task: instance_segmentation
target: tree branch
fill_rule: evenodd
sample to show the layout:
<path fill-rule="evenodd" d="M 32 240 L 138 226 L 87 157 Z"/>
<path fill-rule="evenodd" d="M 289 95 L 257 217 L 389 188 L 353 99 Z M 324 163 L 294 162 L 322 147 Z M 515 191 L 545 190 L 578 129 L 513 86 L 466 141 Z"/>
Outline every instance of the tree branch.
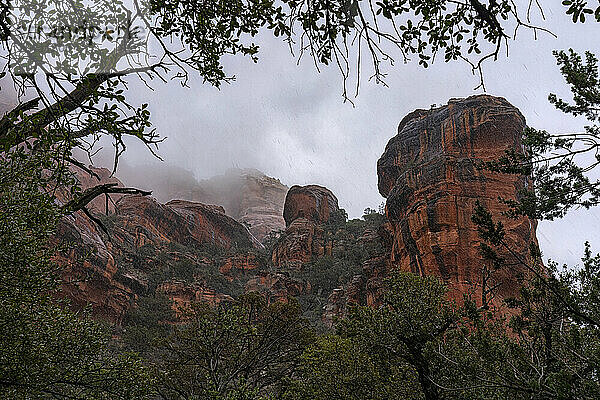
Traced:
<path fill-rule="evenodd" d="M 152 192 L 130 187 L 117 187 L 118 183 L 108 183 L 95 186 L 87 189 L 77 198 L 70 201 L 63 206 L 62 209 L 71 212 L 82 210 L 93 200 L 98 196 L 102 194 L 138 194 L 144 196 L 152 195 Z"/>

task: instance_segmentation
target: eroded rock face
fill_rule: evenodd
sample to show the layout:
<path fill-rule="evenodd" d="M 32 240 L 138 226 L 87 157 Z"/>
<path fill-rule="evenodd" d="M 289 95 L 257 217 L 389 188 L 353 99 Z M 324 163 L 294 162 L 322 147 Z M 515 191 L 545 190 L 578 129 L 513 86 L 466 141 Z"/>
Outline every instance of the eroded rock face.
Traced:
<path fill-rule="evenodd" d="M 443 278 L 457 297 L 481 283 L 481 268 L 484 262 L 479 251 L 480 241 L 476 225 L 470 220 L 477 200 L 486 207 L 505 224 L 508 242 L 520 257 L 528 258 L 528 243 L 535 240 L 536 223 L 526 218 L 508 219 L 499 215 L 507 208 L 499 202 L 498 197 L 515 199 L 528 182 L 524 177 L 489 172 L 477 168 L 478 162 L 498 159 L 508 148 L 522 151 L 521 137 L 526 122 L 520 111 L 502 98 L 482 95 L 449 101 L 448 105 L 435 109 L 414 111 L 404 118 L 398 128 L 398 134 L 390 140 L 377 164 L 379 192 L 387 198 L 386 213 L 393 230 L 391 261 L 395 268 L 423 275 L 434 275 Z M 501 284 L 498 290 L 500 297 L 515 295 L 518 289 L 517 277 L 525 273 L 524 268 L 518 267 L 502 269 L 495 278 Z M 511 263 L 511 256 L 507 254 L 507 261 Z"/>
<path fill-rule="evenodd" d="M 243 254 L 237 254 L 233 256 L 227 258 L 224 263 L 220 266 L 219 271 L 222 274 L 228 278 L 226 279 L 232 280 L 238 275 L 251 273 L 257 270 L 260 266 L 260 261 L 255 254 L 249 253 Z"/>
<path fill-rule="evenodd" d="M 272 258 L 273 265 L 278 267 L 283 266 L 294 269 L 301 269 L 302 264 L 309 262 L 315 258 L 327 255 L 331 255 L 332 247 L 332 242 L 325 239 L 323 228 L 315 223 L 305 218 L 298 218 L 290 224 L 273 249 Z"/>
<path fill-rule="evenodd" d="M 212 306 L 216 306 L 222 303 L 232 302 L 234 300 L 231 296 L 220 293 L 211 288 L 207 288 L 197 283 L 192 284 L 179 281 L 169 281 L 161 284 L 156 291 L 164 295 L 172 301 L 172 308 L 176 315 L 179 316 L 190 308 L 193 303 L 203 303 Z"/>
<path fill-rule="evenodd" d="M 294 221 L 299 218 L 304 218 L 317 224 L 322 224 L 327 222 L 334 212 L 339 211 L 338 201 L 334 194 L 328 189 L 324 187 L 316 185 L 300 186 L 295 185 L 289 190 L 286 196 L 283 212 L 283 216 L 287 227 Z"/>
<path fill-rule="evenodd" d="M 240 222 L 247 224 L 252 234 L 260 241 L 271 232 L 285 229 L 285 223 L 282 215 L 285 198 L 288 188 L 277 179 L 270 177 L 255 169 L 232 169 L 223 174 L 207 179 L 198 181 L 191 172 L 171 166 L 154 166 L 132 167 L 124 165 L 118 172 L 122 173 L 126 182 L 134 182 L 146 189 L 153 190 L 153 195 L 161 202 L 165 203 L 173 199 L 180 199 L 207 204 L 215 204 L 220 205 L 225 209 L 225 213 Z"/>
<path fill-rule="evenodd" d="M 302 265 L 316 258 L 332 254 L 332 243 L 324 234 L 324 226 L 335 213 L 339 211 L 338 201 L 331 191 L 326 188 L 314 185 L 294 186 L 287 192 L 283 213 L 287 228 L 274 247 L 272 254 L 272 263 L 278 267 L 283 266 L 295 269 L 301 269 Z"/>
<path fill-rule="evenodd" d="M 161 204 L 151 197 L 135 195 L 130 195 L 122 198 L 117 204 L 118 212 L 115 217 L 119 220 L 117 225 L 129 233 L 134 233 L 136 247 L 140 247 L 146 244 L 157 244 L 161 242 L 177 242 L 185 245 L 209 243 L 221 247 L 228 248 L 235 244 L 242 246 L 250 246 L 253 240 L 247 229 L 230 217 L 225 214 L 222 207 L 180 200 L 174 200 L 166 204 Z"/>
<path fill-rule="evenodd" d="M 95 226 L 83 215 L 77 213 L 67 217 L 59 223 L 56 235 L 60 240 L 62 244 L 69 247 L 55 256 L 55 261 L 64 268 L 62 272 L 62 283 L 59 295 L 69 299 L 73 308 L 79 310 L 91 304 L 92 315 L 97 318 L 115 323 L 120 323 L 136 296 L 132 288 L 116 280 L 117 268 L 112 252 L 112 246 L 110 242 L 105 242 Z"/>
<path fill-rule="evenodd" d="M 114 258 L 112 244 L 103 237 L 98 226 L 80 211 L 64 218 L 60 221 L 53 242 L 60 243 L 66 248 L 55 256 L 55 261 L 64 268 L 61 275 L 63 281 L 59 295 L 69 299 L 74 309 L 81 309 L 90 304 L 92 315 L 97 318 L 116 323 L 120 323 L 136 296 L 130 287 L 118 281 L 115 276 L 118 269 Z M 115 183 L 119 186 L 123 186 L 122 182 L 111 175 L 110 171 L 105 168 L 88 167 L 92 174 L 74 166 L 70 169 L 76 176 L 83 190 L 100 184 Z M 115 212 L 115 202 L 123 196 L 112 194 L 108 199 L 103 195 L 98 197 L 87 205 L 88 210 L 93 213 Z M 65 190 L 57 192 L 57 201 L 65 205 L 71 198 L 70 194 Z"/>
<path fill-rule="evenodd" d="M 67 249 L 56 255 L 56 261 L 63 266 L 61 296 L 69 298 L 74 308 L 78 309 L 90 304 L 94 317 L 120 325 L 125 314 L 135 303 L 139 296 L 151 295 L 153 290 L 159 290 L 181 307 L 192 301 L 203 301 L 216 304 L 229 298 L 227 294 L 221 293 L 206 284 L 204 278 L 196 279 L 186 272 L 186 268 L 210 269 L 212 264 L 219 265 L 221 255 L 207 258 L 194 250 L 207 245 L 226 254 L 234 246 L 237 252 L 222 261 L 223 274 L 232 280 L 234 276 L 258 268 L 260 262 L 251 251 L 254 246 L 261 246 L 243 225 L 226 215 L 222 207 L 178 200 L 163 205 L 150 196 L 121 196 L 109 209 L 109 216 L 103 218 L 111 236 L 110 241 L 91 220 L 80 212 L 64 217 L 54 238 Z M 87 177 L 88 173 L 77 173 L 84 188 L 112 181 L 119 182 L 104 169 L 96 169 L 101 179 Z M 193 281 L 183 282 L 170 280 L 171 272 L 164 269 L 165 265 L 180 266 L 178 274 L 189 275 Z M 92 206 L 89 210 L 101 218 L 107 208 Z M 216 265 L 212 274 L 220 273 Z M 62 203 L 69 198 L 59 198 Z"/>
<path fill-rule="evenodd" d="M 231 169 L 224 174 L 205 180 L 199 181 L 193 190 L 182 190 L 179 197 L 204 203 L 217 204 L 222 205 L 228 215 L 249 226 L 250 232 L 255 236 L 257 240 L 262 241 L 270 232 L 282 230 L 286 227 L 282 215 L 284 201 L 288 188 L 277 179 L 270 177 L 255 169 Z M 170 198 L 175 198 L 173 193 Z"/>
<path fill-rule="evenodd" d="M 245 292 L 256 292 L 262 295 L 266 300 L 269 305 L 275 302 L 287 302 L 289 297 L 297 296 L 311 292 L 311 287 L 309 282 L 294 279 L 287 275 L 282 273 L 263 273 L 251 279 L 245 284 Z"/>
<path fill-rule="evenodd" d="M 277 179 L 269 177 L 257 171 L 254 173 L 247 173 L 242 175 L 244 179 L 241 191 L 242 193 L 240 201 L 238 214 L 234 217 L 243 223 L 248 224 L 251 232 L 260 242 L 270 233 L 285 229 L 285 222 L 283 218 L 283 206 L 286 193 L 288 188 Z"/>

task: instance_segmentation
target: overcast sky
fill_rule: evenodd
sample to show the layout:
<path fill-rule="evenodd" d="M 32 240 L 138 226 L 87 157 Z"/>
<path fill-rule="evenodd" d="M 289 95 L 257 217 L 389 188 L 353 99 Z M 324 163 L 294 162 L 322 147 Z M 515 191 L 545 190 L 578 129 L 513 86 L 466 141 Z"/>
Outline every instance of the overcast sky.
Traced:
<path fill-rule="evenodd" d="M 133 87 L 131 99 L 149 103 L 155 127 L 168 138 L 160 147 L 160 154 L 167 163 L 191 170 L 198 179 L 220 174 L 230 167 L 256 168 L 288 185 L 321 184 L 332 190 L 351 217 L 359 217 L 365 207 L 375 207 L 383 201 L 377 190 L 376 163 L 388 140 L 396 134 L 397 125 L 404 115 L 416 108 L 428 108 L 433 104 L 445 104 L 449 98 L 472 95 L 479 81 L 464 63 L 445 64 L 440 62 L 424 70 L 415 63 L 406 65 L 399 63 L 388 69 L 387 88 L 367 81 L 366 71 L 359 96 L 354 101 L 355 107 L 342 101 L 340 75 L 334 68 L 327 68 L 318 73 L 308 58 L 297 65 L 285 44 L 270 38 L 262 38 L 259 64 L 237 57 L 226 60 L 227 72 L 236 76 L 237 81 L 218 90 L 192 76 L 189 89 L 174 84 L 158 85 L 151 91 L 141 85 Z M 541 33 L 536 42 L 531 31 L 521 30 L 518 42 L 510 42 L 510 55 L 484 65 L 487 93 L 504 97 L 521 110 L 529 125 L 555 132 L 581 131 L 586 120 L 571 118 L 554 109 L 547 101 L 547 94 L 552 92 L 568 97 L 568 92 L 551 53 L 553 49 L 591 50 L 600 55 L 599 24 L 573 25 L 558 1 L 545 5 L 546 23 L 559 36 L 557 40 Z M 560 261 L 577 262 L 585 239 L 589 239 L 600 251 L 599 221 L 600 212 L 580 212 L 559 223 L 541 224 L 538 236 L 545 254 Z M 123 159 L 132 166 L 156 162 L 142 146 L 132 144 Z"/>

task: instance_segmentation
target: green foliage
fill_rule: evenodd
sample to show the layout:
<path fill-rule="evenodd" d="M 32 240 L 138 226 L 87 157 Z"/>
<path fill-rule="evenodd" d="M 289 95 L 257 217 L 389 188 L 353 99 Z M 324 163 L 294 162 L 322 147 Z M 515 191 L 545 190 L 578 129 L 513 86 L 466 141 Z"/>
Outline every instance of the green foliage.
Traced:
<path fill-rule="evenodd" d="M 326 226 L 326 230 L 333 233 L 340 229 L 344 227 L 348 219 L 347 212 L 343 209 L 339 209 L 331 213 L 327 222 Z"/>
<path fill-rule="evenodd" d="M 347 262 L 346 260 L 327 256 L 321 257 L 316 260 L 303 265 L 302 271 L 291 274 L 300 279 L 310 282 L 312 291 L 323 296 L 328 296 L 332 290 L 347 282 L 355 275 L 361 272 L 361 264 L 354 262 Z"/>
<path fill-rule="evenodd" d="M 585 60 L 571 49 L 567 52 L 563 51 L 554 52 L 562 74 L 573 95 L 573 103 L 569 103 L 553 94 L 549 94 L 549 101 L 563 112 L 577 116 L 584 115 L 592 124 L 585 127 L 585 131 L 580 133 L 553 134 L 531 128 L 525 129 L 523 137 L 525 152 L 513 150 L 508 151 L 505 156 L 495 161 L 484 164 L 490 170 L 526 176 L 531 184 L 521 192 L 518 200 L 506 199 L 504 201 L 510 208 L 507 214 L 512 217 L 524 215 L 537 219 L 552 219 L 562 217 L 572 208 L 581 206 L 587 208 L 597 205 L 600 201 L 600 181 L 590 173 L 600 162 L 600 158 L 597 151 L 600 145 L 600 127 L 598 123 L 600 108 L 600 84 L 597 59 L 591 52 L 586 52 Z"/>
<path fill-rule="evenodd" d="M 463 393 L 482 393 L 482 397 L 513 398 L 592 398 L 600 396 L 600 382 L 596 371 L 600 368 L 600 321 L 598 311 L 600 296 L 598 273 L 600 269 L 600 255 L 593 256 L 588 243 L 586 247 L 581 268 L 563 266 L 561 271 L 555 262 L 549 261 L 546 266 L 541 265 L 539 251 L 533 243 L 531 260 L 517 259 L 517 265 L 527 271 L 528 276 L 517 298 L 505 300 L 508 307 L 512 308 L 510 322 L 505 326 L 499 321 L 483 321 L 472 306 L 469 315 L 474 324 L 454 338 L 464 351 L 446 348 L 453 365 L 461 365 L 459 377 L 464 388 L 486 380 L 485 393 L 468 390 Z M 507 263 L 498 254 L 499 250 L 510 251 L 511 247 L 504 238 L 504 230 L 501 224 L 495 222 L 488 211 L 479 206 L 473 219 L 478 225 L 483 241 L 484 257 L 492 261 L 496 270 L 503 268 L 514 268 L 515 263 Z"/>
<path fill-rule="evenodd" d="M 368 226 L 374 227 L 378 227 L 387 221 L 385 216 L 381 209 L 379 210 L 375 210 L 367 207 L 364 211 L 362 218 L 366 222 Z"/>
<path fill-rule="evenodd" d="M 444 336 L 457 319 L 455 312 L 445 298 L 446 290 L 444 285 L 433 277 L 422 278 L 411 274 L 397 273 L 386 281 L 388 289 L 383 306 L 377 309 L 368 307 L 355 307 L 351 309 L 348 318 L 339 323 L 336 335 L 323 337 L 304 353 L 302 367 L 289 398 L 316 399 L 372 399 L 405 398 L 410 399 L 439 398 L 439 390 L 432 382 L 437 371 L 435 349 L 442 343 Z"/>
<path fill-rule="evenodd" d="M 464 388 L 458 392 L 465 398 L 515 398 L 519 399 L 542 398 L 581 399 L 598 397 L 600 393 L 600 383 L 596 372 L 600 365 L 599 360 L 600 338 L 598 328 L 580 320 L 565 303 L 565 293 L 576 288 L 582 282 L 568 281 L 555 274 L 551 266 L 548 280 L 538 277 L 533 278 L 523 287 L 520 297 L 509 301 L 509 306 L 513 308 L 512 315 L 507 326 L 499 319 L 466 323 L 463 329 L 455 331 L 439 350 L 444 356 L 442 361 L 446 368 L 453 368 L 457 374 L 441 377 L 442 386 L 452 388 Z"/>
<path fill-rule="evenodd" d="M 163 342 L 159 349 L 162 355 L 157 367 L 160 375 L 159 392 L 167 399 L 193 398 L 204 399 L 250 398 L 255 399 L 254 395 L 268 391 L 272 393 L 280 392 L 287 378 L 297 367 L 301 354 L 312 339 L 312 335 L 307 323 L 301 316 L 300 306 L 291 299 L 287 304 L 279 303 L 267 306 L 259 294 L 249 294 L 239 298 L 237 302 L 230 306 L 210 308 L 205 305 L 194 305 L 185 319 L 185 323 Z"/>
<path fill-rule="evenodd" d="M 445 286 L 435 278 L 396 272 L 388 281 L 384 304 L 379 308 L 357 307 L 338 325 L 336 334 L 322 337 L 305 351 L 298 374 L 286 394 L 291 399 L 365 398 L 450 399 L 535 399 L 550 398 L 573 399 L 597 398 L 600 393 L 598 370 L 600 366 L 600 337 L 598 327 L 577 318 L 546 282 L 536 277 L 525 286 L 519 299 L 512 300 L 509 305 L 513 308 L 508 321 L 479 309 L 468 299 L 460 309 L 447 300 Z M 582 304 L 598 302 L 597 278 L 589 279 L 589 273 L 598 268 L 600 255 L 592 256 L 588 253 L 584 259 L 589 265 L 580 271 L 556 274 L 551 267 L 548 275 L 563 292 L 586 293 Z"/>
<path fill-rule="evenodd" d="M 38 398 L 69 399 L 116 399 L 143 398 L 147 393 L 146 384 L 151 380 L 136 358 L 126 353 L 116 356 L 109 352 L 107 331 L 91 320 L 86 313 L 74 314 L 53 297 L 59 285 L 58 268 L 52 261 L 56 248 L 51 245 L 49 239 L 63 213 L 48 188 L 53 189 L 70 181 L 69 175 L 52 161 L 53 149 L 30 153 L 18 148 L 4 154 L 0 159 L 0 392 L 1 398 L 22 399 Z"/>
<path fill-rule="evenodd" d="M 190 55 L 186 58 L 186 63 L 197 70 L 206 81 L 218 86 L 227 78 L 221 63 L 221 58 L 226 54 L 235 54 L 239 53 L 251 57 L 256 63 L 257 59 L 258 46 L 239 39 L 246 36 L 251 37 L 255 36 L 261 28 L 266 26 L 274 30 L 278 35 L 289 32 L 289 28 L 283 23 L 284 16 L 280 8 L 275 7 L 274 2 L 270 0 L 249 1 L 233 0 L 206 1 L 202 0 L 179 0 L 175 1 L 151 0 L 151 12 L 156 18 L 156 24 L 151 30 L 159 37 L 180 40 L 187 45 Z"/>
<path fill-rule="evenodd" d="M 236 296 L 242 293 L 244 283 L 242 277 L 236 278 L 232 281 L 228 280 L 219 270 L 227 258 L 237 255 L 237 249 L 226 249 L 220 246 L 205 243 L 201 245 L 186 245 L 175 242 L 170 242 L 165 246 L 150 244 L 138 247 L 124 240 L 119 243 L 119 251 L 115 261 L 119 269 L 116 279 L 126 283 L 124 275 L 130 273 L 142 277 L 147 282 L 146 295 L 152 296 L 159 285 L 167 281 L 178 281 L 188 283 L 199 283 L 225 294 Z M 256 256 L 265 264 L 265 258 L 262 253 L 255 252 Z M 243 255 L 254 250 L 244 249 Z M 102 217 L 103 223 L 111 219 Z"/>
<path fill-rule="evenodd" d="M 588 6 L 588 0 L 563 0 L 562 4 L 568 7 L 567 12 L 566 10 L 567 15 L 571 15 L 574 23 L 580 22 L 582 23 L 586 22 L 586 15 L 593 15 L 596 21 L 600 23 L 600 5 L 595 8 L 594 10 L 593 6 Z"/>
<path fill-rule="evenodd" d="M 148 104 L 130 105 L 124 96 L 125 76 L 133 74 L 180 79 L 185 85 L 190 69 L 215 86 L 229 80 L 220 63 L 226 54 L 243 54 L 256 60 L 258 46 L 248 42 L 264 28 L 290 41 L 298 30 L 302 52 L 308 51 L 319 64 L 337 64 L 345 81 L 348 77 L 348 44 L 357 43 L 370 51 L 376 81 L 382 81 L 381 60 L 393 60 L 379 45 L 383 41 L 397 47 L 405 60 L 413 53 L 425 68 L 441 52 L 446 61 L 464 59 L 481 72 L 481 61 L 496 55 L 506 38 L 505 21 L 522 26 L 513 2 L 506 0 L 482 3 L 476 0 L 465 3 L 411 0 L 366 2 L 342 0 L 312 2 L 256 0 L 248 1 L 152 0 L 150 21 L 143 20 L 159 50 L 157 65 L 130 65 L 118 72 L 117 64 L 125 59 L 99 48 L 103 59 L 92 59 L 91 68 L 108 61 L 101 72 L 77 71 L 85 55 L 69 47 L 62 55 L 54 42 L 48 43 L 45 63 L 60 62 L 65 75 L 47 74 L 42 86 L 34 74 L 0 74 L 0 79 L 16 83 L 20 93 L 40 97 L 21 102 L 0 120 L 0 360 L 0 397 L 7 398 L 142 399 L 154 385 L 165 398 L 257 399 L 269 395 L 293 398 L 599 398 L 600 324 L 600 255 L 593 256 L 587 245 L 582 269 L 559 271 L 555 264 L 536 270 L 519 298 L 509 302 L 514 312 L 507 329 L 502 320 L 492 321 L 468 300 L 461 315 L 446 299 L 445 286 L 435 279 L 399 273 L 389 279 L 383 308 L 354 308 L 335 334 L 315 340 L 296 302 L 266 306 L 260 297 L 247 295 L 231 306 L 212 309 L 196 305 L 183 324 L 170 333 L 171 310 L 164 298 L 140 297 L 138 306 L 127 315 L 123 337 L 126 347 L 142 351 L 149 342 L 162 342 L 152 355 L 159 381 L 155 384 L 137 358 L 125 352 L 117 356 L 108 349 L 108 333 L 84 313 L 74 314 L 52 297 L 60 284 L 50 238 L 60 218 L 70 210 L 58 205 L 56 191 L 64 191 L 80 199 L 82 194 L 66 168 L 76 147 L 91 151 L 84 139 L 113 138 L 117 157 L 125 150 L 124 136 L 140 138 L 148 147 L 161 141 L 150 127 Z M 587 52 L 585 59 L 571 51 L 556 53 L 558 64 L 573 93 L 573 105 L 551 94 L 550 101 L 563 112 L 586 116 L 593 124 L 583 134 L 554 135 L 528 128 L 524 135 L 526 154 L 511 152 L 503 159 L 487 168 L 531 176 L 533 188 L 511 205 L 510 215 L 553 219 L 575 206 L 591 207 L 599 202 L 598 182 L 586 175 L 600 160 L 582 166 L 573 157 L 598 148 L 599 81 L 596 57 Z M 357 236 L 381 224 L 382 216 L 367 209 L 363 220 L 349 220 L 341 209 L 326 228 L 327 238 L 342 244 L 331 256 L 310 264 L 304 272 L 322 296 L 357 272 L 365 258 L 377 251 L 356 245 Z M 196 260 L 205 255 L 215 260 L 224 255 L 214 248 L 193 249 L 196 259 L 172 259 L 166 252 L 189 251 L 176 245 L 165 252 L 146 247 L 126 254 L 119 266 L 138 269 L 164 264 L 149 271 L 151 288 L 163 279 L 202 280 L 224 292 L 235 294 L 238 287 L 218 279 L 217 264 L 206 266 Z M 16 61 L 33 46 L 17 42 L 7 25 L 41 15 L 50 25 L 68 18 L 64 2 L 22 2 L 1 5 L 0 38 L 6 46 L 8 63 Z M 494 247 L 503 245 L 503 227 L 482 209 L 473 217 L 488 244 L 484 253 L 499 266 L 503 264 Z M 600 22 L 600 8 L 592 9 L 586 0 L 563 1 L 574 22 L 584 22 L 591 13 Z M 94 5 L 76 0 L 69 8 L 85 14 Z M 91 2 L 127 15 L 120 2 Z M 494 45 L 491 53 L 479 55 L 486 43 Z"/>
<path fill-rule="evenodd" d="M 123 322 L 123 329 L 121 335 L 124 348 L 142 355 L 151 356 L 152 344 L 161 338 L 167 337 L 172 329 L 172 324 L 176 322 L 174 314 L 169 299 L 162 295 L 157 293 L 152 296 L 146 296 L 138 298 L 135 306 L 128 310 Z"/>
<path fill-rule="evenodd" d="M 362 219 L 347 220 L 347 213 L 342 208 L 336 217 L 331 218 L 324 227 L 324 240 L 332 243 L 332 254 L 316 258 L 309 262 L 303 264 L 299 271 L 284 271 L 290 276 L 301 281 L 310 283 L 311 293 L 300 296 L 299 299 L 306 316 L 314 325 L 325 329 L 321 322 L 323 307 L 332 291 L 350 282 L 352 278 L 362 273 L 363 263 L 368 259 L 382 254 L 383 248 L 377 237 L 373 240 L 364 240 L 363 235 L 370 230 L 377 230 L 384 221 L 385 217 L 374 211 L 366 213 Z"/>
<path fill-rule="evenodd" d="M 377 355 L 370 354 L 369 349 L 364 347 L 362 342 L 337 335 L 326 335 L 319 338 L 304 352 L 298 374 L 298 379 L 294 380 L 282 398 L 287 399 L 341 400 L 354 399 L 418 399 L 420 396 L 413 396 L 409 382 L 414 382 L 414 376 L 402 366 L 394 366 L 390 369 L 385 368 L 377 359 Z"/>

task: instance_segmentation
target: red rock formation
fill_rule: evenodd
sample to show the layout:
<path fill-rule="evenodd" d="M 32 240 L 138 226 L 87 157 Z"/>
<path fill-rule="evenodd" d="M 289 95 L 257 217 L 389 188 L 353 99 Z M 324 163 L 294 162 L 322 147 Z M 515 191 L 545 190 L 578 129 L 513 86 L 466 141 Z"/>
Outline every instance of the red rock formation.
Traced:
<path fill-rule="evenodd" d="M 309 293 L 311 289 L 310 283 L 294 279 L 285 274 L 279 273 L 264 273 L 248 281 L 245 286 L 245 292 L 257 292 L 264 296 L 268 304 L 280 301 L 281 302 L 287 302 L 288 297 L 293 296 L 298 296 L 304 294 Z"/>
<path fill-rule="evenodd" d="M 233 280 L 236 273 L 246 273 L 254 271 L 260 267 L 260 263 L 255 254 L 249 253 L 244 254 L 237 254 L 233 256 L 227 258 L 223 264 L 219 269 L 220 273 L 228 277 L 228 279 Z"/>
<path fill-rule="evenodd" d="M 332 254 L 332 247 L 333 243 L 325 238 L 323 224 L 327 223 L 332 215 L 339 210 L 338 201 L 331 191 L 323 187 L 315 185 L 307 186 L 293 186 L 288 192 L 285 202 L 283 214 L 287 227 L 275 246 L 272 255 L 272 261 L 275 266 L 283 266 L 298 269 L 304 264 L 316 258 Z"/>
<path fill-rule="evenodd" d="M 66 217 L 60 222 L 53 241 L 61 244 L 64 249 L 56 255 L 55 260 L 58 264 L 64 267 L 61 274 L 63 281 L 59 295 L 68 298 L 74 309 L 80 309 L 91 304 L 92 313 L 94 317 L 116 323 L 120 323 L 125 313 L 131 305 L 135 298 L 134 292 L 130 288 L 116 280 L 117 266 L 112 252 L 113 248 L 110 242 L 106 242 L 100 233 L 97 225 L 80 211 Z M 82 190 L 101 184 L 110 183 L 115 183 L 119 186 L 124 186 L 117 178 L 113 177 L 108 169 L 102 168 L 89 167 L 93 174 L 74 166 L 71 169 L 80 183 Z M 107 208 L 110 213 L 114 213 L 115 207 L 114 202 L 123 195 L 111 195 L 107 205 L 105 196 L 100 196 L 89 203 L 87 207 L 90 212 L 98 214 L 106 212 Z M 58 191 L 57 200 L 64 205 L 73 197 L 66 191 Z"/>
<path fill-rule="evenodd" d="M 55 256 L 57 262 L 64 267 L 62 275 L 64 281 L 60 295 L 70 299 L 74 308 L 78 309 L 91 304 L 93 316 L 113 323 L 120 324 L 126 311 L 134 304 L 138 295 L 148 295 L 148 276 L 157 266 L 152 258 L 145 258 L 140 248 L 148 245 L 157 253 L 164 254 L 171 263 L 188 258 L 196 266 L 209 265 L 216 260 L 198 259 L 195 253 L 185 254 L 167 249 L 169 244 L 190 246 L 190 250 L 199 245 L 210 244 L 218 248 L 227 249 L 233 246 L 237 248 L 260 246 L 244 226 L 225 214 L 222 207 L 177 200 L 162 205 L 151 197 L 135 196 L 122 196 L 115 204 L 109 222 L 110 241 L 100 232 L 98 227 L 80 212 L 64 218 L 55 237 L 66 249 Z M 203 286 L 201 291 L 197 283 L 167 286 L 169 296 L 180 303 L 194 299 L 211 302 L 220 301 L 225 295 Z M 224 263 L 237 270 L 249 270 L 258 266 L 259 261 L 252 254 L 232 257 Z M 105 182 L 77 170 L 78 177 L 84 188 Z M 135 265 L 126 271 L 116 263 L 117 258 L 135 260 Z M 94 169 L 102 178 L 120 183 L 104 169 Z M 66 195 L 59 198 L 63 203 L 69 199 Z M 99 209 L 104 213 L 103 207 L 94 207 L 95 212 Z"/>
<path fill-rule="evenodd" d="M 176 242 L 186 245 L 208 243 L 225 248 L 229 248 L 236 243 L 242 246 L 250 246 L 254 239 L 243 226 L 230 217 L 226 216 L 222 207 L 203 204 L 180 200 L 174 200 L 166 204 L 161 204 L 151 197 L 135 195 L 123 197 L 117 204 L 118 211 L 117 216 L 119 226 L 129 233 L 134 233 L 136 248 L 150 243 L 155 244 L 162 242 Z"/>
<path fill-rule="evenodd" d="M 315 223 L 320 224 L 326 223 L 334 212 L 339 211 L 338 201 L 331 191 L 326 188 L 316 185 L 310 185 L 306 186 L 293 186 L 288 192 L 286 196 L 283 212 L 283 216 L 287 227 L 294 221 L 299 218 L 305 218 Z"/>
<path fill-rule="evenodd" d="M 332 242 L 325 239 L 323 228 L 309 220 L 304 218 L 298 218 L 289 225 L 285 232 L 279 239 L 272 252 L 272 261 L 275 266 L 279 267 L 283 266 L 294 269 L 301 269 L 303 264 L 311 261 L 316 258 L 332 254 Z"/>
<path fill-rule="evenodd" d="M 179 198 L 183 198 L 204 203 L 218 204 L 223 206 L 227 214 L 239 221 L 248 225 L 251 232 L 260 242 L 271 232 L 282 230 L 286 227 L 282 214 L 285 196 L 288 188 L 277 179 L 269 177 L 254 169 L 231 169 L 224 174 L 205 180 L 200 181 L 191 189 L 187 188 L 180 190 Z M 177 198 L 173 193 L 170 198 Z"/>
<path fill-rule="evenodd" d="M 208 204 L 217 204 L 224 207 L 226 214 L 243 223 L 247 224 L 252 234 L 260 241 L 271 232 L 285 229 L 285 224 L 282 214 L 284 201 L 288 188 L 277 179 L 269 177 L 256 169 L 232 169 L 223 174 L 205 180 L 197 181 L 191 172 L 171 166 L 146 166 L 134 168 L 124 165 L 119 170 L 125 181 L 149 190 L 153 190 L 153 195 L 161 202 L 167 202 L 173 199 L 181 199 Z"/>
<path fill-rule="evenodd" d="M 414 111 L 404 118 L 398 128 L 398 134 L 390 140 L 378 163 L 379 192 L 387 199 L 386 212 L 393 229 L 391 260 L 395 267 L 423 275 L 436 275 L 448 282 L 456 297 L 481 283 L 481 268 L 485 262 L 479 252 L 480 241 L 476 226 L 471 220 L 476 201 L 480 202 L 505 224 L 508 242 L 520 257 L 527 258 L 529 242 L 535 241 L 536 223 L 525 218 L 509 219 L 499 216 L 506 208 L 499 202 L 498 197 L 515 199 L 527 183 L 526 179 L 512 175 L 493 173 L 476 168 L 479 162 L 497 159 L 509 148 L 522 150 L 521 137 L 525 124 L 525 119 L 518 110 L 502 98 L 482 95 L 457 100 L 453 99 L 445 106 L 435 109 Z M 517 278 L 526 271 L 517 265 L 512 269 L 504 268 L 495 275 L 495 279 L 503 284 L 497 289 L 500 297 L 515 295 L 518 288 Z M 507 254 L 508 262 L 515 261 Z"/>
<path fill-rule="evenodd" d="M 189 284 L 184 282 L 174 281 L 161 283 L 156 291 L 164 295 L 172 301 L 172 308 L 178 317 L 184 312 L 189 309 L 192 303 L 202 303 L 214 306 L 218 305 L 224 302 L 229 302 L 233 301 L 233 297 L 216 292 L 214 289 L 204 287 L 199 284 Z"/>
<path fill-rule="evenodd" d="M 63 266 L 62 275 L 63 281 L 59 295 L 69 299 L 73 308 L 79 310 L 91 304 L 92 315 L 97 318 L 115 323 L 121 323 L 122 319 L 136 297 L 132 289 L 116 280 L 117 266 L 111 252 L 112 248 L 111 243 L 105 243 L 95 226 L 84 215 L 75 214 L 65 218 L 59 225 L 56 235 L 63 246 L 67 246 L 66 250 L 57 254 L 54 261 Z"/>

